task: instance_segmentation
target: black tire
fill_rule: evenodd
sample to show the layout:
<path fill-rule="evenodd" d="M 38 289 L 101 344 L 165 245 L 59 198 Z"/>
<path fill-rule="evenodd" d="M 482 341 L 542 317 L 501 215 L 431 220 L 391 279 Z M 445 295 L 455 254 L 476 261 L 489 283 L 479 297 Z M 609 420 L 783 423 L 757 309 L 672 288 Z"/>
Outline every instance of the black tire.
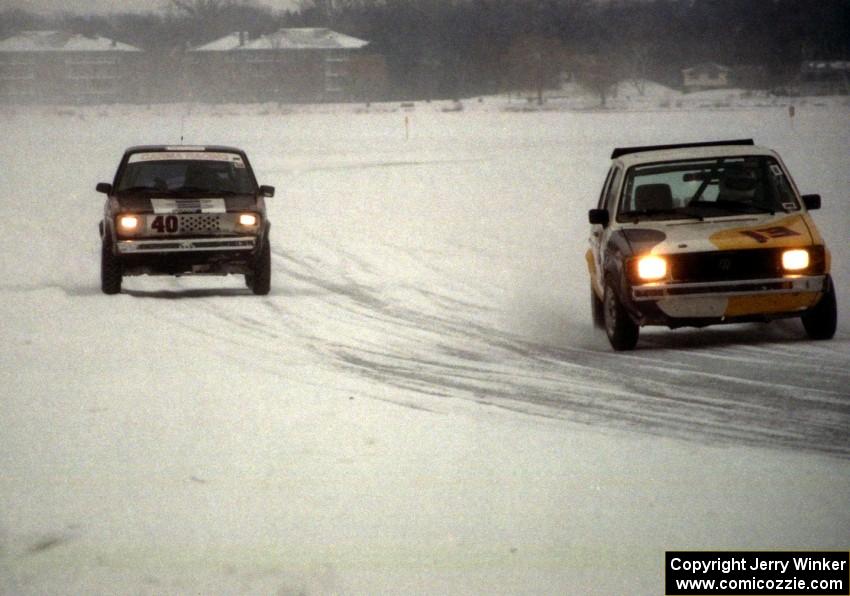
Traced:
<path fill-rule="evenodd" d="M 639 335 L 639 327 L 631 318 L 621 302 L 610 282 L 605 283 L 603 298 L 603 315 L 604 327 L 610 343 L 613 348 L 618 351 L 632 350 L 636 346 Z"/>
<path fill-rule="evenodd" d="M 266 295 L 270 292 L 271 282 L 271 257 L 270 244 L 267 237 L 263 243 L 255 264 L 253 274 L 246 274 L 246 284 L 250 284 L 249 286 L 255 295 Z"/>
<path fill-rule="evenodd" d="M 112 295 L 120 293 L 123 276 L 123 268 L 121 262 L 113 253 L 111 241 L 104 239 L 102 243 L 101 260 L 101 287 L 103 294 Z"/>
<path fill-rule="evenodd" d="M 592 286 L 591 287 L 590 291 L 591 311 L 593 324 L 595 328 L 604 329 L 605 327 L 603 308 L 603 303 L 596 294 Z"/>
<path fill-rule="evenodd" d="M 825 340 L 830 339 L 834 336 L 837 326 L 837 305 L 835 288 L 831 278 L 827 277 L 828 288 L 824 293 L 819 302 L 801 316 L 802 323 L 809 337 L 816 340 Z"/>

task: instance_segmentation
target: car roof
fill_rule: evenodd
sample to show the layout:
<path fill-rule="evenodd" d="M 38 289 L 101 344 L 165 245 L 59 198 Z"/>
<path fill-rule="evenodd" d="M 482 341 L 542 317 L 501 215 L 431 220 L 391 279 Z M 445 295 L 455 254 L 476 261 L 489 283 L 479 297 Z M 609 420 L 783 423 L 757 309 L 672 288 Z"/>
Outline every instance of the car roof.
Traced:
<path fill-rule="evenodd" d="M 212 145 L 139 145 L 130 147 L 125 150 L 125 154 L 144 152 L 186 151 L 199 152 L 215 152 L 244 154 L 243 150 L 232 146 Z"/>
<path fill-rule="evenodd" d="M 618 163 L 627 168 L 632 166 L 652 163 L 698 159 L 726 157 L 761 156 L 768 156 L 779 157 L 774 151 L 765 147 L 753 145 L 716 145 L 712 146 L 701 146 L 655 149 L 623 154 L 613 159 L 613 163 Z"/>

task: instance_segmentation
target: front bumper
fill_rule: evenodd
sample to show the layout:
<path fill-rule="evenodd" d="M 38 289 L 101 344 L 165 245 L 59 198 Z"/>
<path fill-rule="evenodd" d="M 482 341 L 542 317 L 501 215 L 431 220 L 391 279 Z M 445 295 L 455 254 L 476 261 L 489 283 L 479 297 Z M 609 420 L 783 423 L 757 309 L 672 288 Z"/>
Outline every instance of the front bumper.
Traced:
<path fill-rule="evenodd" d="M 807 292 L 823 292 L 826 288 L 827 275 L 817 275 L 815 276 L 785 277 L 781 278 L 694 283 L 648 284 L 632 287 L 632 297 L 636 302 L 652 300 L 656 301 L 666 298 L 700 298 L 763 295 L 776 295 Z"/>
<path fill-rule="evenodd" d="M 642 325 L 663 325 L 673 328 L 687 326 L 701 327 L 716 324 L 755 321 L 768 321 L 781 318 L 798 316 L 815 305 L 831 283 L 828 275 L 816 275 L 784 278 L 659 284 L 644 284 L 630 288 L 627 305 L 635 321 Z"/>
<path fill-rule="evenodd" d="M 117 240 L 114 246 L 125 276 L 148 275 L 205 275 L 247 274 L 253 271 L 261 238 L 256 236 L 224 236 L 222 237 L 196 237 L 141 239 L 125 239 Z"/>
<path fill-rule="evenodd" d="M 192 238 L 155 239 L 151 240 L 119 240 L 116 244 L 118 253 L 125 255 L 200 252 L 254 251 L 257 240 L 256 236 L 243 236 L 241 237 Z"/>

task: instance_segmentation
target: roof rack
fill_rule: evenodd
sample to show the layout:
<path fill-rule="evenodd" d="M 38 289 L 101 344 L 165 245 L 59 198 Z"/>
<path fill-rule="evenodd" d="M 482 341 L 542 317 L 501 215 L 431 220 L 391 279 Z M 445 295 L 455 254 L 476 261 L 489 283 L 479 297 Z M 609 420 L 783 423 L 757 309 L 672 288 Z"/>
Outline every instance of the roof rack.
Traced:
<path fill-rule="evenodd" d="M 611 155 L 611 159 L 615 159 L 623 155 L 634 153 L 661 150 L 686 148 L 722 146 L 750 146 L 754 145 L 753 139 L 738 139 L 734 140 L 728 140 L 678 144 L 648 146 L 615 148 Z"/>

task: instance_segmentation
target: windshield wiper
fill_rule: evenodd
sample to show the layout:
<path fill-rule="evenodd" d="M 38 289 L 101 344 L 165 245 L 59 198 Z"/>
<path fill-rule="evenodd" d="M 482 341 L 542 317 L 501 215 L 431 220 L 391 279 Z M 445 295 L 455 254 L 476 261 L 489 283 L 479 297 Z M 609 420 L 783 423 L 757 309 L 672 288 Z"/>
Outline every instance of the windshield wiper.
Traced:
<path fill-rule="evenodd" d="M 184 186 L 174 189 L 174 192 L 179 192 L 200 193 L 206 193 L 208 194 L 214 192 L 207 188 L 194 186 Z"/>
<path fill-rule="evenodd" d="M 236 191 L 230 190 L 222 190 L 190 186 L 184 186 L 173 190 L 170 192 L 183 193 L 181 192 L 196 194 L 201 194 L 221 196 L 226 195 L 228 196 L 238 194 Z"/>
<path fill-rule="evenodd" d="M 703 221 L 703 216 L 680 208 L 675 208 L 671 209 L 665 209 L 635 210 L 626 212 L 622 214 L 624 217 L 633 218 L 633 223 L 639 223 L 640 217 L 644 216 L 651 217 L 657 215 L 666 215 L 683 216 L 683 218 L 692 219 Z M 681 219 L 677 217 L 676 219 Z"/>
<path fill-rule="evenodd" d="M 154 187 L 146 186 L 135 186 L 127 188 L 121 188 L 117 191 L 123 193 L 142 192 L 166 192 L 168 191 L 158 189 Z"/>
<path fill-rule="evenodd" d="M 693 207 L 709 207 L 715 209 L 728 211 L 736 214 L 759 213 L 769 213 L 773 215 L 778 211 L 774 208 L 754 204 L 730 201 L 717 201 L 715 202 L 701 202 L 691 205 Z"/>

